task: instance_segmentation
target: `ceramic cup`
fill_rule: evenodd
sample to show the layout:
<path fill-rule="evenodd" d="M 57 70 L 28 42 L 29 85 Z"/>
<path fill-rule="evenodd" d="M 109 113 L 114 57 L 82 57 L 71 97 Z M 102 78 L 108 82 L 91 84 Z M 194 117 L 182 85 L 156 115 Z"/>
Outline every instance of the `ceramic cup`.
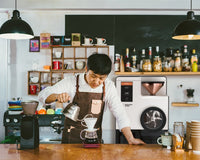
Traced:
<path fill-rule="evenodd" d="M 97 45 L 102 45 L 106 43 L 106 39 L 102 38 L 96 38 L 97 40 Z"/>
<path fill-rule="evenodd" d="M 172 136 L 170 135 L 160 135 L 162 136 L 157 139 L 157 143 L 160 145 L 167 146 L 171 146 L 172 144 Z"/>
<path fill-rule="evenodd" d="M 84 44 L 87 45 L 91 45 L 93 43 L 93 39 L 89 38 L 86 38 L 85 36 L 84 40 Z"/>
<path fill-rule="evenodd" d="M 83 61 L 77 61 L 76 64 L 76 68 L 80 70 L 84 68 L 85 64 L 85 62 Z"/>
<path fill-rule="evenodd" d="M 55 57 L 57 58 L 61 58 L 62 52 L 57 52 L 59 51 L 55 52 Z"/>

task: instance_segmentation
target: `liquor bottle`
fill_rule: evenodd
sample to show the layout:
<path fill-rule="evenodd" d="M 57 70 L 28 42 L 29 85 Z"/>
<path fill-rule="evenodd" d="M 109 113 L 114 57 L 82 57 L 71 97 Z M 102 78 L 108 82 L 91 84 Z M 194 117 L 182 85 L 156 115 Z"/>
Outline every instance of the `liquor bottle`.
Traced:
<path fill-rule="evenodd" d="M 114 64 L 115 72 L 119 72 L 120 70 L 120 54 L 116 54 L 115 57 L 116 57 L 115 60 Z"/>
<path fill-rule="evenodd" d="M 156 50 L 154 56 L 154 58 L 158 57 L 159 58 L 160 57 L 159 52 L 159 46 L 156 46 Z"/>
<path fill-rule="evenodd" d="M 142 68 L 144 60 L 146 56 L 145 53 L 145 49 L 142 49 L 142 51 L 140 61 L 140 65 L 139 70 L 142 71 L 143 70 L 143 66 Z"/>
<path fill-rule="evenodd" d="M 182 71 L 184 71 L 189 72 L 191 68 L 189 62 L 189 54 L 187 49 L 187 45 L 184 45 L 184 49 L 182 59 Z"/>
<path fill-rule="evenodd" d="M 166 54 L 166 56 L 163 61 L 163 71 L 166 72 L 172 72 L 174 67 L 174 57 L 173 53 L 174 55 L 173 50 L 172 48 L 168 48 Z"/>
<path fill-rule="evenodd" d="M 195 60 L 198 65 L 198 55 L 196 54 L 196 50 L 194 48 L 192 51 L 191 60 L 190 58 L 191 66 L 194 62 Z"/>
<path fill-rule="evenodd" d="M 120 72 L 124 72 L 125 71 L 124 66 L 125 68 L 123 57 L 121 54 L 120 61 Z"/>
<path fill-rule="evenodd" d="M 133 52 L 133 53 L 131 57 L 132 57 L 132 66 L 135 70 L 137 67 L 137 58 L 136 49 L 134 47 Z"/>
<path fill-rule="evenodd" d="M 130 71 L 131 63 L 130 64 L 129 53 L 129 48 L 126 48 L 126 52 L 125 63 L 125 71 L 128 72 Z"/>
<path fill-rule="evenodd" d="M 150 45 L 149 49 L 148 58 L 148 60 L 149 58 L 152 64 L 152 47 Z"/>

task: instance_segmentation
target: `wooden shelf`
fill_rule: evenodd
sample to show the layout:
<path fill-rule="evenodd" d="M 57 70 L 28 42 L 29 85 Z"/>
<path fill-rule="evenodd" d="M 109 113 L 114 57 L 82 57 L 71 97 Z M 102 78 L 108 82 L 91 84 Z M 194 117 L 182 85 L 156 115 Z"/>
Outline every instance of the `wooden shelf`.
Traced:
<path fill-rule="evenodd" d="M 50 48 L 107 48 L 110 46 L 108 45 L 104 45 L 106 46 L 101 45 L 97 46 L 99 45 L 87 46 L 64 46 L 60 45 L 62 46 L 50 46 Z"/>
<path fill-rule="evenodd" d="M 181 107 L 197 107 L 200 105 L 198 103 L 194 103 L 180 102 L 172 102 L 171 104 L 172 106 Z"/>
<path fill-rule="evenodd" d="M 167 75 L 171 76 L 169 75 L 174 76 L 172 75 L 176 76 L 177 74 L 177 76 L 192 75 L 200 75 L 200 72 L 115 72 L 116 75 L 125 75 L 129 76 L 133 75 L 131 76 L 137 75 L 141 75 L 139 76 L 144 75 L 144 76 L 147 75 Z"/>

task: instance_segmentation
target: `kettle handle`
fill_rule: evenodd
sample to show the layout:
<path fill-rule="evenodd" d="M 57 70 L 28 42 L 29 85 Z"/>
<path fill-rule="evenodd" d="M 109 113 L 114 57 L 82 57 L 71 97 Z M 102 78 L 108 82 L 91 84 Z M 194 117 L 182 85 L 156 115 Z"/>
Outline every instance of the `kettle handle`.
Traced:
<path fill-rule="evenodd" d="M 82 137 L 83 132 L 85 132 L 85 130 L 82 130 L 80 133 L 80 137 L 83 141 L 84 140 L 86 139 Z"/>

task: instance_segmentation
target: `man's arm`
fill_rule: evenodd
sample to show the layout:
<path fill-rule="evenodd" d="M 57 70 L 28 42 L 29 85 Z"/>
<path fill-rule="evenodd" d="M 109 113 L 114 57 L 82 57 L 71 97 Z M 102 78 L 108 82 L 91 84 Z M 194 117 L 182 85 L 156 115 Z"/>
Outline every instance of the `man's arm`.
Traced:
<path fill-rule="evenodd" d="M 130 127 L 123 127 L 125 128 L 121 128 L 123 129 L 121 130 L 125 137 L 128 142 L 128 144 L 145 144 L 142 140 L 135 138 L 134 137 L 131 131 Z"/>

